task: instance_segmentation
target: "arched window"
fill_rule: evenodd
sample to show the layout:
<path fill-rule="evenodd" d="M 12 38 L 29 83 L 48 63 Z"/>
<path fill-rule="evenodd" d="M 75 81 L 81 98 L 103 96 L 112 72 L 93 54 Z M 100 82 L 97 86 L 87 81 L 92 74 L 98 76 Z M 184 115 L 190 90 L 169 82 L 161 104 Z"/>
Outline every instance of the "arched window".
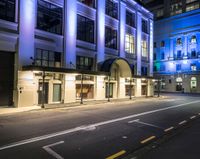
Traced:
<path fill-rule="evenodd" d="M 195 35 L 194 34 L 191 38 L 191 43 L 193 44 L 197 43 L 197 39 Z"/>
<path fill-rule="evenodd" d="M 196 77 L 192 77 L 191 80 L 191 89 L 195 89 L 197 86 L 197 78 Z"/>

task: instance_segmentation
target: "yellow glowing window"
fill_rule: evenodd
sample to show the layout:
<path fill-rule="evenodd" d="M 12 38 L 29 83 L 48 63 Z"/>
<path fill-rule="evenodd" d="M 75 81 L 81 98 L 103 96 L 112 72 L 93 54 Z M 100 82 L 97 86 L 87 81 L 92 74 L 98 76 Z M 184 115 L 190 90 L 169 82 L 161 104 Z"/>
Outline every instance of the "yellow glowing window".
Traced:
<path fill-rule="evenodd" d="M 147 41 L 143 40 L 142 43 L 142 55 L 143 57 L 147 57 L 148 56 L 148 52 Z"/>
<path fill-rule="evenodd" d="M 131 54 L 135 54 L 135 47 L 134 36 L 129 34 L 126 34 L 125 45 L 125 50 L 126 52 Z"/>

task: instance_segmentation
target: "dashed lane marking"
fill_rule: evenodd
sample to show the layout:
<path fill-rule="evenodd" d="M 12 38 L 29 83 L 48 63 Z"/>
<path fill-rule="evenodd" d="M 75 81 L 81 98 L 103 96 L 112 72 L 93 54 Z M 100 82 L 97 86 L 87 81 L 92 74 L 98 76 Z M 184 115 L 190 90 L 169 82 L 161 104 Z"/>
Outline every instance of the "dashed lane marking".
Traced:
<path fill-rule="evenodd" d="M 174 129 L 174 127 L 170 127 L 164 130 L 166 132 L 170 131 Z"/>
<path fill-rule="evenodd" d="M 196 118 L 196 116 L 191 116 L 190 119 L 192 119 Z"/>
<path fill-rule="evenodd" d="M 182 125 L 186 123 L 188 121 L 185 120 L 181 122 L 180 121 L 179 125 Z"/>
<path fill-rule="evenodd" d="M 114 159 L 120 156 L 121 156 L 127 152 L 124 150 L 123 150 L 119 152 L 106 158 L 107 159 Z"/>
<path fill-rule="evenodd" d="M 144 144 L 156 138 L 156 136 L 152 136 L 146 139 L 141 141 L 141 142 L 139 143 Z"/>

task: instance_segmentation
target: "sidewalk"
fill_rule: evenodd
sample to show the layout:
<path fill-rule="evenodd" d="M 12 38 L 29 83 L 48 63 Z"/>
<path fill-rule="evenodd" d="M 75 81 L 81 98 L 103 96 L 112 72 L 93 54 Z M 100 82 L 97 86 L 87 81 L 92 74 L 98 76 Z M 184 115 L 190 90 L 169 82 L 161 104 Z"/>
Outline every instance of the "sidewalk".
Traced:
<path fill-rule="evenodd" d="M 166 96 L 162 96 L 158 98 L 157 96 L 153 96 L 155 97 L 150 97 L 146 98 L 146 97 L 133 98 L 130 100 L 129 98 L 123 99 L 111 99 L 109 103 L 107 100 L 100 100 L 84 101 L 83 104 L 80 104 L 80 101 L 72 103 L 60 104 L 49 104 L 45 105 L 45 109 L 54 109 L 58 108 L 65 109 L 73 109 L 80 108 L 89 107 L 93 105 L 100 105 L 111 104 L 109 105 L 116 104 L 122 104 L 120 103 L 128 104 L 141 101 L 145 101 L 152 100 L 152 98 L 159 99 L 164 99 L 168 98 Z M 0 108 L 0 116 L 3 115 L 8 115 L 18 113 L 31 111 L 38 110 L 42 110 L 41 106 L 31 106 L 27 107 L 21 107 L 17 108 L 13 107 L 4 107 Z"/>

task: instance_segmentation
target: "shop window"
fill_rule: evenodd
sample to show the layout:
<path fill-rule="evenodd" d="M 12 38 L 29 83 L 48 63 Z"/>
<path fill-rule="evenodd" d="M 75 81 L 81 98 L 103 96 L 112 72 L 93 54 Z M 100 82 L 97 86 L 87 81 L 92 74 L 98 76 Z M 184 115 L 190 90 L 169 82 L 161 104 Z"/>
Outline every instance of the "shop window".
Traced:
<path fill-rule="evenodd" d="M 77 69 L 86 70 L 92 70 L 93 66 L 93 58 L 81 56 L 77 56 L 77 61 L 76 59 L 77 63 L 76 61 Z"/>
<path fill-rule="evenodd" d="M 126 96 L 130 96 L 131 93 L 131 96 L 134 96 L 135 92 L 134 94 L 135 89 L 134 91 L 134 86 L 133 85 L 129 86 L 131 85 L 125 85 L 125 94 Z"/>
<path fill-rule="evenodd" d="M 81 98 L 81 96 L 85 99 L 93 99 L 94 97 L 94 85 L 92 84 L 83 84 L 81 87 L 81 84 L 76 84 L 76 98 L 79 99 Z"/>
<path fill-rule="evenodd" d="M 1 19 L 13 22 L 15 21 L 15 0 L 0 0 L 0 19 Z"/>
<path fill-rule="evenodd" d="M 84 17 L 80 15 L 77 15 L 77 39 L 80 40 L 92 43 L 94 43 L 94 21 L 88 18 Z"/>
<path fill-rule="evenodd" d="M 38 0 L 37 18 L 37 27 L 38 29 L 53 33 L 58 34 L 62 34 L 62 26 L 63 14 L 63 10 L 62 8 L 58 6 L 53 4 L 46 1 L 40 0 Z"/>
<path fill-rule="evenodd" d="M 106 13 L 107 15 L 112 17 L 116 19 L 118 19 L 118 3 L 113 0 L 106 0 Z"/>
<path fill-rule="evenodd" d="M 196 77 L 192 77 L 191 80 L 191 89 L 195 89 L 197 86 L 197 78 Z"/>
<path fill-rule="evenodd" d="M 126 52 L 131 54 L 135 54 L 135 43 L 134 36 L 130 35 L 131 34 L 126 34 L 125 45 L 125 50 Z"/>
<path fill-rule="evenodd" d="M 117 49 L 117 30 L 115 30 L 110 27 L 106 26 L 105 29 L 105 47 L 113 49 Z"/>
<path fill-rule="evenodd" d="M 53 102 L 60 102 L 61 100 L 61 84 L 53 84 Z"/>
<path fill-rule="evenodd" d="M 57 52 L 55 52 L 47 50 L 40 49 L 36 49 L 35 62 L 34 64 L 38 66 L 53 67 L 61 67 L 61 53 Z"/>

